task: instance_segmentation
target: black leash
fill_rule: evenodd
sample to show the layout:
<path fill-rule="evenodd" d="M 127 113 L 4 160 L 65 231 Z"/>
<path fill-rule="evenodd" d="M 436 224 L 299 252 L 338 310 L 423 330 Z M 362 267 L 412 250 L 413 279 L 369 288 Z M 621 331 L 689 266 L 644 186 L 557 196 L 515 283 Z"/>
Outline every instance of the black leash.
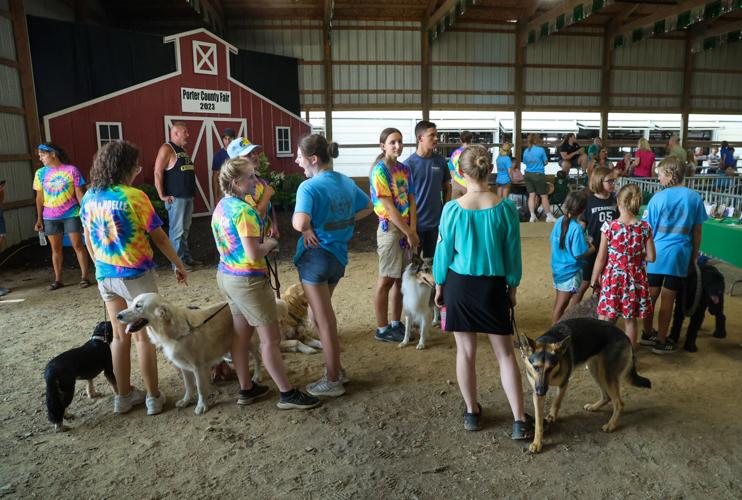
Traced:
<path fill-rule="evenodd" d="M 196 327 L 193 327 L 188 320 L 189 319 L 186 319 L 186 323 L 187 323 L 191 331 L 202 326 L 212 319 L 221 311 L 226 307 L 229 305 L 226 302 L 223 306 L 218 309 L 201 323 L 201 324 Z"/>
<path fill-rule="evenodd" d="M 277 258 L 275 257 L 272 259 L 267 256 L 265 257 L 268 271 L 269 281 L 271 287 L 275 292 L 277 299 L 280 299 L 280 282 L 278 272 Z"/>

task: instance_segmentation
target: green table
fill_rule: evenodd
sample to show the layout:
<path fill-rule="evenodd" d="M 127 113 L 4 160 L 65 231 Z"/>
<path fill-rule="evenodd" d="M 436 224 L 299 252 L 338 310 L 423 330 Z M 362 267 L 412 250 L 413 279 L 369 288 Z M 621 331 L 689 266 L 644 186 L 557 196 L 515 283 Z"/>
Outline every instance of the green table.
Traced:
<path fill-rule="evenodd" d="M 739 268 L 742 268 L 742 224 L 730 224 L 730 218 L 722 222 L 712 219 L 708 219 L 702 226 L 702 238 L 700 250 L 703 253 L 718 259 Z"/>

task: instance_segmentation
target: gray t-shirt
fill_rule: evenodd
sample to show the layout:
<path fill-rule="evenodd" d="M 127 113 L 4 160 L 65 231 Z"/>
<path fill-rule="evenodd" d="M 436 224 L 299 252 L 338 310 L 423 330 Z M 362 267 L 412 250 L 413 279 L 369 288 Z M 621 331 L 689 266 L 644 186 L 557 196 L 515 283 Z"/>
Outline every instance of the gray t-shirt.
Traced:
<path fill-rule="evenodd" d="M 411 169 L 411 182 L 415 190 L 415 199 L 417 211 L 417 231 L 437 229 L 439 225 L 443 206 L 444 184 L 451 182 L 446 158 L 435 152 L 428 157 L 422 157 L 414 153 L 403 162 Z"/>

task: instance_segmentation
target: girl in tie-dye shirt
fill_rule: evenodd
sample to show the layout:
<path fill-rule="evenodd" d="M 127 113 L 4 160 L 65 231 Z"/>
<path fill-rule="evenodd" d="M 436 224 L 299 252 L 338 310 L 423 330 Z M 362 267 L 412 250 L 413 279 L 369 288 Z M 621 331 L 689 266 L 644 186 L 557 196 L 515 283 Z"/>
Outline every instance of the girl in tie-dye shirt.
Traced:
<path fill-rule="evenodd" d="M 466 193 L 466 184 L 459 163 L 460 157 L 463 152 L 470 144 L 474 138 L 474 134 L 469 131 L 463 131 L 460 137 L 462 146 L 453 151 L 449 159 L 448 165 L 452 181 L 452 199 L 456 199 Z"/>
<path fill-rule="evenodd" d="M 319 399 L 299 391 L 290 384 L 280 350 L 280 334 L 276 300 L 267 275 L 266 256 L 277 249 L 278 241 L 264 235 L 263 222 L 256 209 L 244 199 L 248 194 L 255 196 L 255 190 L 258 180 L 254 170 L 259 164 L 257 159 L 248 156 L 232 158 L 223 164 L 219 176 L 220 187 L 225 196 L 219 202 L 212 216 L 212 230 L 220 257 L 217 275 L 217 284 L 227 301 L 232 313 L 235 334 L 231 346 L 231 354 L 240 385 L 237 405 L 246 405 L 266 395 L 269 387 L 252 382 L 249 366 L 249 354 L 252 335 L 256 329 L 260 339 L 263 363 L 280 391 L 278 407 L 282 409 L 306 409 L 319 405 Z"/>
<path fill-rule="evenodd" d="M 76 253 L 82 276 L 78 286 L 84 288 L 90 285 L 88 278 L 89 261 L 82 240 L 82 228 L 79 217 L 79 202 L 84 194 L 84 180 L 78 169 L 70 164 L 66 154 L 60 147 L 52 143 L 43 143 L 38 146 L 38 155 L 43 165 L 35 174 L 33 184 L 36 195 L 37 218 L 34 229 L 38 232 L 45 231 L 50 243 L 55 280 L 47 289 L 55 290 L 63 286 L 62 268 L 63 258 L 62 254 L 63 238 L 66 232 Z"/>
<path fill-rule="evenodd" d="M 156 352 L 144 331 L 126 334 L 122 324 L 116 320 L 117 314 L 131 304 L 138 294 L 157 292 L 157 279 L 153 270 L 155 266 L 149 238 L 176 268 L 176 279 L 180 283 L 186 284 L 186 271 L 162 226 L 162 222 L 155 212 L 149 198 L 142 191 L 131 186 L 134 179 L 142 170 L 138 165 L 139 151 L 134 145 L 125 141 L 115 141 L 102 146 L 97 152 L 91 171 L 91 187 L 82 200 L 81 217 L 86 230 L 85 235 L 88 250 L 95 263 L 99 290 L 112 323 L 114 333 L 111 349 L 118 392 L 114 400 L 114 413 L 126 413 L 135 405 L 146 403 L 148 416 L 162 412 L 165 399 L 158 389 Z M 130 385 L 130 349 L 132 336 L 136 340 L 139 366 L 146 389 L 146 394 Z"/>
<path fill-rule="evenodd" d="M 410 169 L 398 160 L 403 148 L 402 133 L 394 128 L 387 128 L 382 131 L 380 138 L 380 146 L 382 150 L 370 172 L 370 192 L 374 210 L 379 218 L 379 226 L 377 232 L 377 252 L 379 256 L 379 275 L 374 303 L 377 323 L 376 340 L 390 342 L 400 342 L 403 338 L 404 328 L 400 322 L 402 308 L 401 279 L 409 249 L 414 249 L 419 246 L 419 238 L 416 231 L 416 209 L 413 186 L 410 180 Z M 391 324 L 389 323 L 388 306 L 389 294 L 394 286 Z"/>

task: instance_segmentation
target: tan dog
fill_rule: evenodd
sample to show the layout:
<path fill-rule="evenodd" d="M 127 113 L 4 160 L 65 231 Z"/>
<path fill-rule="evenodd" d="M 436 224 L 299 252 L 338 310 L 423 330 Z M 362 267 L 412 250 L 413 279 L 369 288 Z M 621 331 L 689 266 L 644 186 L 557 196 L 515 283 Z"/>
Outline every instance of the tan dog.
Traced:
<path fill-rule="evenodd" d="M 185 391 L 183 398 L 176 403 L 177 407 L 182 408 L 191 404 L 195 386 L 198 398 L 194 413 L 199 416 L 208 410 L 207 400 L 210 383 L 210 368 L 221 359 L 230 350 L 234 333 L 232 315 L 226 303 L 216 304 L 203 309 L 191 309 L 174 306 L 156 293 L 145 293 L 136 297 L 129 308 L 120 312 L 116 318 L 121 322 L 127 324 L 126 333 L 136 332 L 146 327 L 149 338 L 157 346 L 161 347 L 164 354 L 181 372 L 184 381 Z M 255 377 L 259 378 L 259 364 L 255 362 Z M 253 357 L 257 360 L 257 353 L 253 351 Z"/>
<path fill-rule="evenodd" d="M 307 354 L 317 353 L 322 347 L 321 342 L 309 334 L 315 329 L 308 319 L 308 304 L 302 284 L 294 284 L 285 291 L 281 299 L 276 300 L 278 312 L 279 324 L 281 332 L 281 352 L 299 352 Z"/>

